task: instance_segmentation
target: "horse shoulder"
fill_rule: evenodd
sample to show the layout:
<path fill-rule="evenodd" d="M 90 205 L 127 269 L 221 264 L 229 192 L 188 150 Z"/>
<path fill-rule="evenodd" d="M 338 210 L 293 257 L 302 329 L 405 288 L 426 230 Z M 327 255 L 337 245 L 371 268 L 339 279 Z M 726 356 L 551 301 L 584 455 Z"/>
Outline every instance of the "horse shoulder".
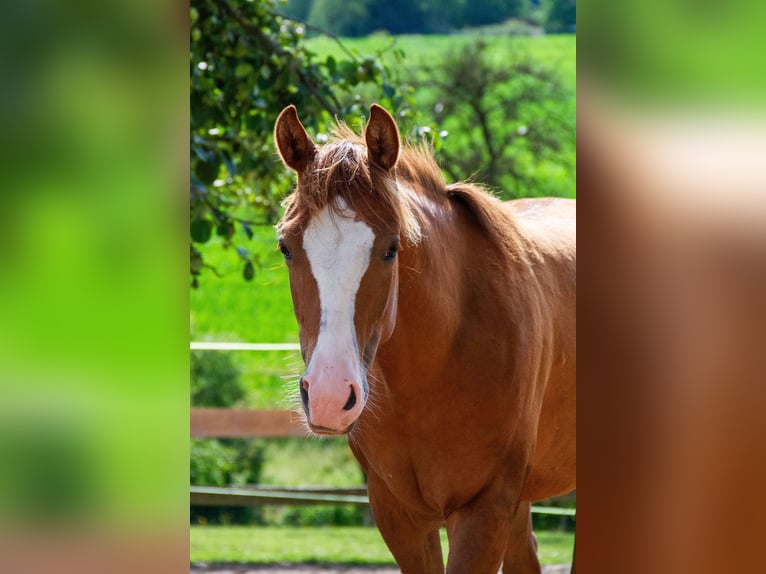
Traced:
<path fill-rule="evenodd" d="M 576 203 L 574 199 L 556 198 L 526 198 L 505 202 L 504 206 L 509 210 L 520 230 L 544 256 L 560 259 L 574 260 L 576 252 Z"/>

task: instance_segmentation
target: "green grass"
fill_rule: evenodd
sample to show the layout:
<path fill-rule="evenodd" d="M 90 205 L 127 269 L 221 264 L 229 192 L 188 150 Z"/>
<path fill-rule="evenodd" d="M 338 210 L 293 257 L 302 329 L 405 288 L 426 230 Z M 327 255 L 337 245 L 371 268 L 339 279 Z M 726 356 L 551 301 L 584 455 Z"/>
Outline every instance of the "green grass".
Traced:
<path fill-rule="evenodd" d="M 190 301 L 192 333 L 213 340 L 239 340 L 251 342 L 297 342 L 297 325 L 292 312 L 287 271 L 282 256 L 277 250 L 276 232 L 271 226 L 255 227 L 253 240 L 249 240 L 240 232 L 236 237 L 237 242 L 257 256 L 260 263 L 252 282 L 245 282 L 242 277 L 242 262 L 234 249 L 223 249 L 213 239 L 205 248 L 205 259 L 222 275 L 218 278 L 206 270 L 198 289 L 191 289 Z"/>
<path fill-rule="evenodd" d="M 350 451 L 346 438 L 326 439 L 275 439 L 264 441 L 265 459 L 261 480 L 265 484 L 288 486 L 309 486 L 352 487 L 361 486 L 364 482 L 363 472 Z"/>
<path fill-rule="evenodd" d="M 241 233 L 236 236 L 236 242 L 258 256 L 259 263 L 254 280 L 248 283 L 241 277 L 242 262 L 234 249 L 222 249 L 220 245 L 212 244 L 205 248 L 205 259 L 219 272 L 220 278 L 209 271 L 203 272 L 199 288 L 190 291 L 190 327 L 193 340 L 269 343 L 298 342 L 298 329 L 292 307 L 287 272 L 282 256 L 276 249 L 276 233 L 273 228 L 265 226 L 254 229 L 254 237 L 250 241 Z M 290 382 L 298 376 L 303 366 L 299 353 L 283 351 L 273 352 L 239 352 L 228 352 L 242 373 L 241 381 L 248 393 L 242 406 L 253 408 L 288 408 Z"/>
<path fill-rule="evenodd" d="M 190 530 L 191 562 L 251 562 L 262 563 L 285 562 L 303 563 L 318 562 L 348 564 L 394 564 L 393 560 L 378 531 L 372 527 L 307 527 L 303 528 L 281 527 L 206 527 L 192 526 Z M 538 543 L 538 554 L 543 564 L 567 563 L 572 560 L 573 534 L 547 531 L 536 532 Z M 442 545 L 446 552 L 447 545 L 445 533 L 442 529 Z"/>
<path fill-rule="evenodd" d="M 443 54 L 454 51 L 464 45 L 482 38 L 487 42 L 494 57 L 502 62 L 510 51 L 523 51 L 538 60 L 557 70 L 561 73 L 568 88 L 574 90 L 576 82 L 576 35 L 533 36 L 527 37 L 492 36 L 481 36 L 477 34 L 433 35 L 405 35 L 393 37 L 385 34 L 375 34 L 364 38 L 349 38 L 340 40 L 347 49 L 362 56 L 375 55 L 382 51 L 385 62 L 394 65 L 393 50 L 404 50 L 405 56 L 402 65 L 408 67 L 415 67 L 426 64 L 431 64 Z M 329 55 L 339 58 L 348 58 L 345 53 L 335 40 L 327 37 L 316 37 L 308 41 L 309 48 L 322 59 Z"/>

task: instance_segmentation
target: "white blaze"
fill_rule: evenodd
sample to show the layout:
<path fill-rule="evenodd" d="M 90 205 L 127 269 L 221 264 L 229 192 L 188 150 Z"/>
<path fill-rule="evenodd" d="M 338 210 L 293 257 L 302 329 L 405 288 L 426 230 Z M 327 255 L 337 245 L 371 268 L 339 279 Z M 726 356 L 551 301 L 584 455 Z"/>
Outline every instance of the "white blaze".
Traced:
<path fill-rule="evenodd" d="M 370 255 L 375 235 L 369 225 L 355 219 L 356 215 L 342 198 L 337 198 L 340 213 L 335 212 L 328 206 L 321 210 L 310 222 L 304 232 L 303 246 L 308 258 L 313 275 L 317 283 L 320 301 L 320 327 L 317 343 L 307 371 L 312 381 L 330 383 L 334 380 L 342 383 L 345 378 L 353 377 L 354 381 L 361 383 L 361 374 L 354 325 L 355 300 L 362 279 L 369 265 Z"/>

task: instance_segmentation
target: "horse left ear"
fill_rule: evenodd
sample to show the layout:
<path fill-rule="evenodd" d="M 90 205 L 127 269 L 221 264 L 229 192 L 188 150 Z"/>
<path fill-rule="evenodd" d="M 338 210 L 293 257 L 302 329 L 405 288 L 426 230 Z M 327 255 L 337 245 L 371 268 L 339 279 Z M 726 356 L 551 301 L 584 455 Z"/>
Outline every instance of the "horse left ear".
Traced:
<path fill-rule="evenodd" d="M 368 150 L 369 159 L 374 163 L 387 170 L 392 169 L 398 160 L 400 145 L 399 131 L 393 117 L 382 107 L 373 103 L 370 108 L 370 118 L 365 131 L 365 139 Z"/>
<path fill-rule="evenodd" d="M 316 149 L 310 137 L 301 123 L 295 105 L 290 105 L 281 112 L 275 124 L 274 137 L 278 151 L 283 162 L 287 167 L 299 173 L 303 172 L 314 157 Z"/>

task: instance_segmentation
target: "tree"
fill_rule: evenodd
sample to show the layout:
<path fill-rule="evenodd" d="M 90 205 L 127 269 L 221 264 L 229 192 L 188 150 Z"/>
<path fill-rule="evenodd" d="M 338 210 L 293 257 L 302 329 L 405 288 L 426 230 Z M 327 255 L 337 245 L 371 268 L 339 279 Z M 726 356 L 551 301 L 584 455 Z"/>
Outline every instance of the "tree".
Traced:
<path fill-rule="evenodd" d="M 386 30 L 392 34 L 422 33 L 427 31 L 424 27 L 424 12 L 422 8 L 415 0 L 378 0 L 372 2 L 369 9 L 372 30 Z"/>
<path fill-rule="evenodd" d="M 279 8 L 280 12 L 286 16 L 295 19 L 306 22 L 313 4 L 313 0 L 285 0 Z"/>
<path fill-rule="evenodd" d="M 273 123 L 280 111 L 290 103 L 298 106 L 309 130 L 316 133 L 327 129 L 335 116 L 366 115 L 369 101 L 353 97 L 362 85 L 373 86 L 373 98 L 392 110 L 407 113 L 409 101 L 396 87 L 388 68 L 380 64 L 378 57 L 363 57 L 350 52 L 344 61 L 330 56 L 321 60 L 305 46 L 305 25 L 278 15 L 274 0 L 254 0 L 246 2 L 231 0 L 191 0 L 190 83 L 191 124 L 190 129 L 190 267 L 193 287 L 198 284 L 200 274 L 207 266 L 203 254 L 213 236 L 218 235 L 225 249 L 236 247 L 241 260 L 244 279 L 252 279 L 257 263 L 245 247 L 252 234 L 252 225 L 275 223 L 280 215 L 279 200 L 288 193 L 294 181 L 277 160 L 272 141 Z"/>
<path fill-rule="evenodd" d="M 552 0 L 545 26 L 546 32 L 553 33 L 571 33 L 575 31 L 576 25 L 576 0 Z"/>
<path fill-rule="evenodd" d="M 320 28 L 332 33 L 345 36 L 361 36 L 369 32 L 371 26 L 368 9 L 369 0 L 358 0 L 350 3 L 345 0 L 314 0 L 307 19 Z"/>
<path fill-rule="evenodd" d="M 510 18 L 517 17 L 521 17 L 526 15 L 527 5 L 527 0 L 477 0 L 465 4 L 462 20 L 462 24 L 468 26 L 478 26 L 501 22 Z"/>
<path fill-rule="evenodd" d="M 448 136 L 439 146 L 440 164 L 453 180 L 471 179 L 489 185 L 505 198 L 539 195 L 570 195 L 574 194 L 575 148 L 574 114 L 570 113 L 574 95 L 567 93 L 556 73 L 536 62 L 528 54 L 518 50 L 505 52 L 502 62 L 492 59 L 485 42 L 478 41 L 450 54 L 420 75 L 422 84 L 432 87 L 430 106 L 433 111 L 433 121 L 446 133 L 460 134 L 459 138 Z"/>

